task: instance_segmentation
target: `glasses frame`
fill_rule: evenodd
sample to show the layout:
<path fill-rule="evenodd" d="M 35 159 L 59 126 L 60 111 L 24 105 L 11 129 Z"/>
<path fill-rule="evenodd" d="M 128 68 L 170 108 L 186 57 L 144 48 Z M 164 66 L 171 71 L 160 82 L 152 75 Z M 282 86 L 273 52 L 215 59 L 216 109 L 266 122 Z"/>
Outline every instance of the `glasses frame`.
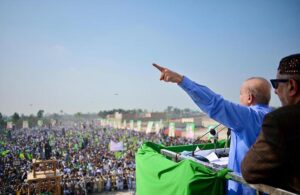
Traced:
<path fill-rule="evenodd" d="M 274 89 L 277 89 L 279 85 L 279 83 L 284 83 L 289 81 L 289 79 L 270 79 L 271 84 Z"/>

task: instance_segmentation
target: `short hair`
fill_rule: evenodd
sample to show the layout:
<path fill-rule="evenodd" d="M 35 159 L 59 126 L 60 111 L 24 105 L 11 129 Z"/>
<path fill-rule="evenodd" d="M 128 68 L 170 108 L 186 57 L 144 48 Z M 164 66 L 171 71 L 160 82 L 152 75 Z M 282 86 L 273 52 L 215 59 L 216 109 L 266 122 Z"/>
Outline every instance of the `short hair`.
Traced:
<path fill-rule="evenodd" d="M 269 82 L 265 79 L 261 77 L 253 77 L 246 79 L 246 81 L 253 80 L 259 80 L 264 83 L 260 85 L 253 87 L 255 86 L 248 86 L 248 90 L 250 94 L 252 94 L 255 98 L 255 100 L 256 104 L 260 104 L 269 105 L 269 104 L 271 97 L 271 86 Z"/>
<path fill-rule="evenodd" d="M 278 69 L 279 74 L 295 75 L 300 75 L 300 54 L 295 54 L 282 58 L 279 64 Z"/>

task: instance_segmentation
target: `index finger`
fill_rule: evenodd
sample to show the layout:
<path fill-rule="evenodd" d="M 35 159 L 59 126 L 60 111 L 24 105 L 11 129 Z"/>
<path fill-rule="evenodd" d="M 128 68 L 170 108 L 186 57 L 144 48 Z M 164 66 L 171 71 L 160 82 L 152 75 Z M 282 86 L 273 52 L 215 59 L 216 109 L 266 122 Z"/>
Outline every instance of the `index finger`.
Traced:
<path fill-rule="evenodd" d="M 166 69 L 162 67 L 157 64 L 153 63 L 152 65 L 162 72 Z"/>

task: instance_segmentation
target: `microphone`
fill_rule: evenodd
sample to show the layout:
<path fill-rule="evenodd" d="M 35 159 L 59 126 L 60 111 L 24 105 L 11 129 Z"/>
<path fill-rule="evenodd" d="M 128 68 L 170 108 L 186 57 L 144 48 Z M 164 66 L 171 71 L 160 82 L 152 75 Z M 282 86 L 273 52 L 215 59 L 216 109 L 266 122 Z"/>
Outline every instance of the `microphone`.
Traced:
<path fill-rule="evenodd" d="M 224 151 L 227 146 L 228 146 L 228 142 L 230 138 L 231 134 L 231 128 L 228 128 L 227 131 L 227 137 L 226 142 L 224 147 Z"/>
<path fill-rule="evenodd" d="M 216 132 L 215 129 L 216 128 L 220 126 L 221 124 L 220 122 L 219 124 L 209 131 L 208 131 L 201 136 L 196 139 L 193 143 L 192 146 L 193 144 L 192 150 L 193 148 L 192 155 L 194 158 L 194 151 L 195 143 L 200 140 L 202 139 L 200 138 L 202 138 L 213 130 L 215 131 L 213 132 Z"/>
<path fill-rule="evenodd" d="M 228 156 L 228 153 L 225 152 L 225 147 L 226 149 L 227 144 L 231 131 L 231 129 L 224 126 L 223 128 L 216 132 L 213 128 L 212 130 L 214 131 L 210 131 L 211 133 L 214 137 L 213 136 L 214 140 L 214 146 L 215 154 L 219 157 L 217 158 L 226 157 Z M 223 130 L 227 128 L 228 129 L 227 134 L 227 138 L 226 142 L 224 146 L 224 151 L 218 151 L 217 153 L 217 147 L 218 133 L 219 133 Z"/>
<path fill-rule="evenodd" d="M 211 135 L 213 135 L 214 149 L 216 154 L 217 143 L 218 137 L 218 133 L 221 131 L 217 132 L 216 131 L 215 129 L 211 129 L 210 132 Z"/>
<path fill-rule="evenodd" d="M 231 134 L 231 128 L 228 128 L 227 132 L 227 136 L 228 138 Z"/>

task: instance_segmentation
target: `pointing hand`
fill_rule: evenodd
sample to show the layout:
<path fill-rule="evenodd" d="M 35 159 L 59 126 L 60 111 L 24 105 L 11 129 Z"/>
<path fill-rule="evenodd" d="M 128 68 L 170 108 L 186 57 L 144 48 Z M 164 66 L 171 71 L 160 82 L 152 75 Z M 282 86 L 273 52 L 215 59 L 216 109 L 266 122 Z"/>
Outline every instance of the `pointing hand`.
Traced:
<path fill-rule="evenodd" d="M 161 73 L 161 75 L 160 80 L 164 80 L 166 82 L 179 83 L 183 80 L 183 76 L 177 73 L 172 71 L 157 64 L 153 63 L 153 66 L 157 68 Z"/>

